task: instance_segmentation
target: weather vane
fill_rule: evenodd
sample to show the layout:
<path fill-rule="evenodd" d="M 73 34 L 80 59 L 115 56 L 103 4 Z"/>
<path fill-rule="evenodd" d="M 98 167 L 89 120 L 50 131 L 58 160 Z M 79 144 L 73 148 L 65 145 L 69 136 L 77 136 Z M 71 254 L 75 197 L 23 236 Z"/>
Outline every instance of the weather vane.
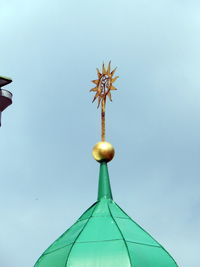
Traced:
<path fill-rule="evenodd" d="M 113 86 L 113 84 L 117 79 L 120 76 L 113 77 L 115 72 L 117 68 L 111 71 L 111 60 L 108 65 L 108 66 L 107 70 L 103 62 L 102 69 L 102 73 L 97 67 L 97 72 L 98 78 L 99 79 L 91 81 L 96 85 L 96 87 L 91 89 L 90 92 L 96 92 L 95 97 L 94 95 L 93 103 L 96 99 L 98 100 L 98 104 L 97 109 L 101 104 L 101 142 L 97 143 L 93 149 L 93 155 L 96 160 L 100 162 L 105 161 L 107 162 L 111 160 L 114 156 L 114 150 L 113 146 L 109 143 L 105 141 L 105 112 L 107 95 L 109 98 L 111 102 L 112 100 L 111 92 L 112 90 L 116 90 L 118 89 Z"/>

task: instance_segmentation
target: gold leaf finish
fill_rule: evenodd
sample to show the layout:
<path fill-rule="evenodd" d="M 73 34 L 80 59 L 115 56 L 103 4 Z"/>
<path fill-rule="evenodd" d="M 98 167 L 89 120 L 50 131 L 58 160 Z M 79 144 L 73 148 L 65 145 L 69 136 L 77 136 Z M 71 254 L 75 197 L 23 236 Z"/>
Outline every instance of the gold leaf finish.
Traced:
<path fill-rule="evenodd" d="M 96 161 L 101 162 L 103 161 L 108 162 L 112 160 L 114 156 L 115 152 L 114 148 L 109 142 L 103 141 L 105 142 L 98 142 L 94 147 L 92 152 L 93 156 Z"/>
<path fill-rule="evenodd" d="M 92 81 L 96 86 L 89 91 L 91 92 L 95 92 L 95 94 L 92 102 L 96 101 L 97 99 L 97 107 L 98 109 L 101 104 L 101 142 L 97 143 L 94 147 L 92 152 L 94 159 L 100 162 L 104 161 L 109 162 L 114 156 L 114 150 L 113 146 L 109 143 L 105 141 L 105 112 L 106 102 L 107 96 L 112 102 L 112 98 L 111 91 L 113 90 L 117 90 L 117 88 L 113 86 L 113 84 L 119 77 L 120 76 L 113 77 L 114 74 L 117 68 L 111 71 L 111 61 L 110 61 L 107 68 L 105 66 L 103 62 L 102 69 L 102 73 L 97 67 L 97 73 L 98 79 L 96 80 L 92 80 Z"/>
<path fill-rule="evenodd" d="M 96 92 L 95 97 L 94 95 L 93 103 L 98 97 L 98 107 L 99 107 L 101 102 L 104 101 L 106 102 L 106 97 L 108 96 L 111 101 L 112 98 L 110 92 L 112 90 L 116 90 L 118 89 L 114 87 L 113 84 L 119 77 L 120 76 L 113 77 L 114 74 L 117 68 L 115 68 L 111 73 L 111 62 L 109 62 L 107 70 L 104 64 L 104 62 L 102 66 L 102 74 L 98 68 L 97 67 L 97 72 L 98 80 L 92 80 L 93 83 L 96 84 L 96 87 L 91 89 L 90 91 Z"/>

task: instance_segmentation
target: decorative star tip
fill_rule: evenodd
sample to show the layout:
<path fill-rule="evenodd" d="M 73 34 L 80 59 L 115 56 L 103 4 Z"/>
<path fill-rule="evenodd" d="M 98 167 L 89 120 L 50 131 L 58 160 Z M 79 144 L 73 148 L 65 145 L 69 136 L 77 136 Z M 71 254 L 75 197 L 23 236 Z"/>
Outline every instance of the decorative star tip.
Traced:
<path fill-rule="evenodd" d="M 111 102 L 112 100 L 111 91 L 113 90 L 117 90 L 117 88 L 113 86 L 113 84 L 117 79 L 120 76 L 113 77 L 114 74 L 117 68 L 111 71 L 111 62 L 110 60 L 107 70 L 104 64 L 104 62 L 102 66 L 102 73 L 97 67 L 97 73 L 98 79 L 96 80 L 92 80 L 92 81 L 96 86 L 89 91 L 92 92 L 96 92 L 92 102 L 93 102 L 97 99 L 98 100 L 98 104 L 97 108 L 98 108 L 103 100 L 106 101 L 106 97 L 108 96 Z"/>

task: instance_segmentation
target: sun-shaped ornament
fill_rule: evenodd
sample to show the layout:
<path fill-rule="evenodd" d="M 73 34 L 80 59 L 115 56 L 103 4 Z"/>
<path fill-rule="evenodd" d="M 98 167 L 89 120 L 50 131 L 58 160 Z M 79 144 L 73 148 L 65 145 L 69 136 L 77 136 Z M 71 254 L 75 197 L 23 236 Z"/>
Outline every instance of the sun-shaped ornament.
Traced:
<path fill-rule="evenodd" d="M 98 100 L 98 104 L 97 108 L 99 107 L 101 103 L 103 104 L 104 100 L 106 103 L 106 97 L 108 96 L 111 102 L 112 100 L 111 92 L 112 90 L 116 90 L 118 89 L 114 87 L 113 84 L 117 79 L 120 76 L 113 77 L 114 74 L 117 68 L 111 71 L 111 62 L 109 62 L 107 70 L 106 69 L 103 63 L 102 68 L 102 73 L 100 72 L 98 68 L 97 67 L 97 72 L 98 78 L 99 79 L 91 81 L 97 86 L 89 91 L 96 92 L 95 97 L 94 95 L 93 103 L 97 98 Z"/>
<path fill-rule="evenodd" d="M 112 100 L 111 92 L 112 90 L 116 90 L 118 89 L 114 87 L 113 84 L 117 79 L 120 76 L 113 77 L 114 74 L 117 68 L 111 71 L 111 62 L 109 62 L 107 70 L 104 65 L 103 63 L 102 67 L 102 71 L 101 73 L 97 67 L 97 72 L 98 78 L 99 79 L 91 81 L 97 86 L 89 91 L 95 92 L 97 92 L 96 93 L 93 99 L 93 103 L 97 98 L 98 100 L 98 104 L 97 108 L 101 105 L 101 131 L 101 136 L 102 142 L 99 143 L 103 146 L 103 150 L 105 150 L 105 146 L 107 146 L 106 142 L 105 141 L 105 115 L 106 97 L 108 96 L 111 102 Z"/>

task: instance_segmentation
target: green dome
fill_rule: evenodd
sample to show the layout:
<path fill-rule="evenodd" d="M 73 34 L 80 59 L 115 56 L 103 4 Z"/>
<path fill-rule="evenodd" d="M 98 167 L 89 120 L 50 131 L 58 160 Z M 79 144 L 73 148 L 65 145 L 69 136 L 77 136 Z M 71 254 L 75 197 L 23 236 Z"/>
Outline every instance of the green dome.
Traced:
<path fill-rule="evenodd" d="M 41 256 L 36 263 L 34 267 L 176 267 L 178 266 L 174 260 L 165 249 L 134 221 L 112 200 L 112 195 L 110 187 L 109 176 L 106 163 L 101 163 L 100 170 L 98 201 L 91 206 L 77 221 L 77 222 L 55 241 Z"/>

